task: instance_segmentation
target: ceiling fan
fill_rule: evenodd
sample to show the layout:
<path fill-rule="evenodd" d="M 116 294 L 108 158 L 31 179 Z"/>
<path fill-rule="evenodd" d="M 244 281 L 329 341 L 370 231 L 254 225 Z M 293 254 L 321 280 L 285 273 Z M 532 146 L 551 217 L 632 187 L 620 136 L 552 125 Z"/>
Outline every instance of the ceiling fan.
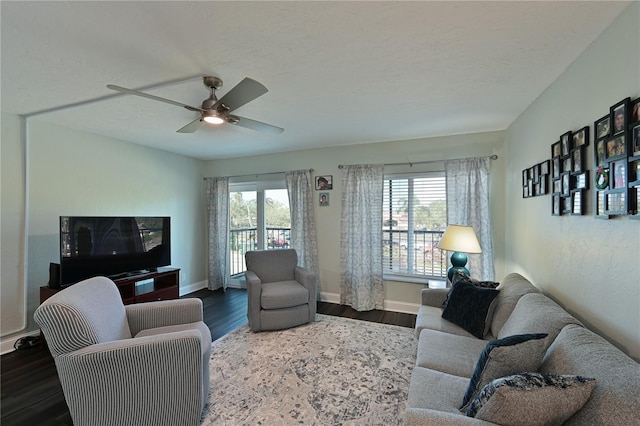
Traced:
<path fill-rule="evenodd" d="M 230 114 L 231 112 L 269 91 L 260 83 L 247 77 L 225 94 L 222 98 L 218 99 L 215 93 L 223 84 L 222 80 L 214 76 L 203 76 L 203 83 L 210 91 L 210 96 L 202 102 L 202 107 L 196 107 L 146 93 L 114 85 L 106 85 L 109 89 L 179 106 L 191 111 L 199 112 L 200 116 L 176 131 L 180 133 L 193 133 L 199 128 L 201 122 L 217 125 L 225 123 L 229 123 L 261 132 L 275 134 L 280 133 L 285 129 L 240 116 Z"/>

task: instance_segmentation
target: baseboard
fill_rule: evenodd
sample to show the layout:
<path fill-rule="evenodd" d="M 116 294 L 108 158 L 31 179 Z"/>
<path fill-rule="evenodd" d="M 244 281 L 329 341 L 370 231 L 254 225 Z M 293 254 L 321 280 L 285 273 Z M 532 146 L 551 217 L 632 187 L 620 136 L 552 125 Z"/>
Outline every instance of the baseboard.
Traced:
<path fill-rule="evenodd" d="M 207 284 L 206 280 L 204 281 L 203 281 L 187 285 L 188 286 L 180 286 L 179 291 L 179 295 L 181 296 L 195 292 L 202 289 L 207 288 Z"/>
<path fill-rule="evenodd" d="M 40 336 L 40 330 L 38 329 L 28 332 L 26 332 L 5 337 L 0 340 L 0 355 L 2 355 L 15 351 L 14 346 L 15 342 L 24 337 L 31 336 Z"/>
<path fill-rule="evenodd" d="M 396 301 L 388 301 L 388 300 L 384 302 L 384 310 L 386 311 L 406 313 L 413 314 L 417 314 L 420 306 L 419 304 Z M 320 301 L 329 303 L 340 304 L 340 295 L 336 293 L 320 292 Z"/>

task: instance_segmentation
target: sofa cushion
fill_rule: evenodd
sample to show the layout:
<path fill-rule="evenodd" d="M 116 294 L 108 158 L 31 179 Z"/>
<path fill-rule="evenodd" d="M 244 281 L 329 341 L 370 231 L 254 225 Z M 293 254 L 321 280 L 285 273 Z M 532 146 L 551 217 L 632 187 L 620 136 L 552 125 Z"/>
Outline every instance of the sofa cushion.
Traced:
<path fill-rule="evenodd" d="M 416 366 L 412 371 L 407 402 L 407 408 L 414 408 L 429 409 L 452 414 L 463 419 L 466 417 L 458 409 L 460 394 L 464 392 L 468 382 L 468 379 Z"/>
<path fill-rule="evenodd" d="M 497 378 L 522 372 L 532 372 L 537 370 L 544 356 L 548 346 L 545 334 L 526 334 L 512 336 L 492 341 L 488 343 L 479 358 L 460 407 L 465 412 L 474 395 L 488 383 Z"/>
<path fill-rule="evenodd" d="M 435 330 L 423 329 L 419 337 L 416 364 L 419 366 L 462 377 L 470 378 L 473 372 L 478 359 L 485 347 L 487 342 L 473 337 L 455 335 Z"/>
<path fill-rule="evenodd" d="M 589 398 L 596 383 L 595 379 L 580 376 L 558 375 L 545 375 L 538 373 L 522 373 L 496 379 L 487 384 L 478 394 L 471 403 L 467 411 L 468 416 L 499 424 L 516 424 L 526 426 L 560 425 L 564 422 L 583 406 Z"/>
<path fill-rule="evenodd" d="M 416 332 L 416 336 L 418 338 L 422 330 L 427 329 L 441 331 L 446 333 L 475 338 L 472 334 L 455 324 L 442 318 L 443 309 L 439 307 L 421 305 L 419 308 L 415 326 Z M 486 344 L 486 339 L 483 344 Z"/>
<path fill-rule="evenodd" d="M 490 329 L 490 333 L 494 336 L 498 336 L 501 329 L 511 314 L 518 301 L 524 294 L 533 293 L 540 293 L 540 290 L 535 287 L 524 277 L 517 273 L 512 273 L 507 275 L 496 289 L 500 291 L 500 295 L 496 298 L 495 309 Z"/>
<path fill-rule="evenodd" d="M 486 333 L 491 322 L 491 317 L 493 313 L 492 304 L 494 300 L 499 294 L 498 290 L 477 287 L 465 281 L 459 280 L 453 286 L 449 294 L 446 306 L 442 313 L 442 318 L 450 321 L 466 330 L 476 337 L 482 339 Z"/>
<path fill-rule="evenodd" d="M 597 384 L 590 398 L 582 409 L 564 423 L 571 426 L 620 425 L 638 424 L 638 413 L 640 413 L 640 365 L 600 336 L 585 328 L 577 325 L 569 325 L 564 327 L 550 347 L 539 369 L 541 373 L 587 375 L 596 379 Z"/>
<path fill-rule="evenodd" d="M 497 338 L 500 338 L 512 335 L 530 333 L 549 333 L 548 340 L 553 342 L 563 327 L 569 324 L 577 324 L 582 325 L 576 318 L 571 315 L 552 300 L 546 296 L 540 293 L 530 293 L 522 296 L 518 301 L 512 313 L 498 333 Z"/>

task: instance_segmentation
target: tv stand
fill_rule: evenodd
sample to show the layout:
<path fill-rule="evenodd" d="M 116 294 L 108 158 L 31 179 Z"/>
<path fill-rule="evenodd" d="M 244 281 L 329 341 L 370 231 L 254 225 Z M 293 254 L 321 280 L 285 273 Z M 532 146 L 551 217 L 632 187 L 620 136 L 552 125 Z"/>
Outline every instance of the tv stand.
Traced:
<path fill-rule="evenodd" d="M 180 269 L 174 268 L 163 267 L 153 271 L 142 271 L 135 273 L 126 273 L 120 274 L 110 277 L 117 286 L 124 304 L 129 304 L 163 300 L 175 299 L 179 298 L 179 273 Z M 40 303 L 63 289 L 53 289 L 45 286 L 40 288 Z"/>

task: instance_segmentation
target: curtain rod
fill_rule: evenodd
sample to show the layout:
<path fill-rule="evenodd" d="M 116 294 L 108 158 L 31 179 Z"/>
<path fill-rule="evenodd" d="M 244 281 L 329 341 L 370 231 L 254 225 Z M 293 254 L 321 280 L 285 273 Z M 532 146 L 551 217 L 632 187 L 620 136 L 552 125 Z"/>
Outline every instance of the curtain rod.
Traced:
<path fill-rule="evenodd" d="M 430 160 L 426 161 L 408 162 L 388 163 L 384 163 L 383 166 L 409 165 L 410 167 L 416 164 L 422 164 L 437 163 L 446 161 L 448 160 Z M 488 157 L 492 160 L 495 160 L 499 158 L 495 154 Z M 468 158 L 464 158 L 454 159 L 455 160 L 467 159 L 474 158 L 482 158 L 480 157 L 466 157 Z M 343 169 L 345 166 L 341 164 L 342 165 L 338 165 L 338 169 Z"/>
<path fill-rule="evenodd" d="M 269 172 L 265 173 L 247 174 L 243 175 L 225 176 L 223 177 L 232 178 L 249 177 L 253 176 L 257 177 L 271 175 L 280 174 L 284 174 L 291 171 L 282 171 L 280 172 Z M 314 169 L 310 168 L 308 172 L 313 172 Z M 203 180 L 205 180 L 209 178 L 210 177 L 204 177 Z"/>

